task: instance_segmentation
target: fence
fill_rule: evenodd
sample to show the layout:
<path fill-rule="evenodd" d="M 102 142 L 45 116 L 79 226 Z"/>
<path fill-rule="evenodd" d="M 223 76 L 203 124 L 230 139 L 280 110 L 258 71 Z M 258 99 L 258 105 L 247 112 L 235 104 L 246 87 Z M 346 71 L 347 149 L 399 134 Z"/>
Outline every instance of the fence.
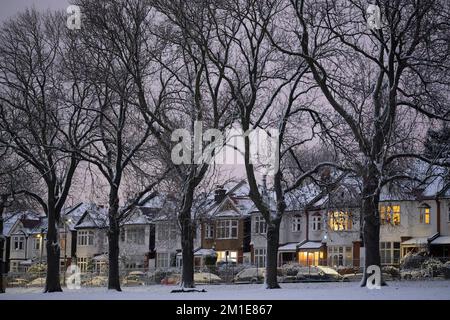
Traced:
<path fill-rule="evenodd" d="M 194 280 L 196 284 L 227 284 L 250 283 L 263 283 L 265 274 L 265 267 L 247 264 L 226 264 L 224 265 L 214 265 L 195 267 Z M 428 257 L 416 256 L 403 263 L 401 269 L 393 266 L 383 266 L 382 271 L 386 280 L 444 279 L 450 279 L 450 257 Z M 302 280 L 301 275 L 305 276 L 306 282 L 309 278 L 313 280 L 322 279 L 332 281 L 338 280 L 359 281 L 362 276 L 362 267 L 338 266 L 325 268 L 310 266 L 300 266 L 296 264 L 288 264 L 279 267 L 277 273 L 279 282 L 297 282 Z M 135 268 L 131 269 L 120 269 L 120 281 L 122 286 L 137 286 L 162 284 L 167 285 L 175 285 L 181 283 L 181 268 L 175 267 L 169 268 L 152 270 Z M 43 287 L 45 283 L 45 271 L 39 272 L 20 272 L 6 274 L 6 282 L 8 287 Z M 87 287 L 102 287 L 107 286 L 108 278 L 107 269 L 100 272 L 85 272 L 80 274 L 81 285 Z M 61 272 L 60 279 L 63 286 L 67 278 L 65 272 Z"/>

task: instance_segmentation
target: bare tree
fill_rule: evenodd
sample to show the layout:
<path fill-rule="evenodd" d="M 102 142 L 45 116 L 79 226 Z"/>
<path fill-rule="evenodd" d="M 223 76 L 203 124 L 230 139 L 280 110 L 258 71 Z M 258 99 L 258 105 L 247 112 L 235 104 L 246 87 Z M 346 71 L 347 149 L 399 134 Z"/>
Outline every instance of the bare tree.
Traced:
<path fill-rule="evenodd" d="M 83 111 L 65 103 L 65 99 L 60 95 L 65 93 L 66 82 L 61 73 L 60 64 L 62 53 L 61 41 L 64 34 L 65 22 L 64 15 L 57 13 L 40 14 L 34 10 L 27 10 L 16 18 L 5 23 L 1 30 L 0 37 L 1 46 L 0 51 L 0 145 L 8 148 L 24 161 L 34 172 L 33 176 L 42 181 L 43 188 L 40 192 L 25 190 L 25 194 L 39 203 L 48 218 L 48 226 L 46 246 L 47 250 L 47 272 L 45 292 L 54 292 L 61 291 L 59 272 L 60 266 L 60 252 L 57 228 L 60 218 L 60 214 L 68 195 L 79 160 L 75 151 L 80 145 L 82 134 Z"/>
<path fill-rule="evenodd" d="M 413 158 L 432 163 L 418 148 L 421 143 L 421 128 L 426 126 L 425 118 L 449 120 L 448 96 L 445 88 L 449 83 L 448 21 L 449 7 L 445 1 L 401 1 L 381 0 L 375 2 L 381 13 L 380 23 L 368 26 L 369 15 L 365 0 L 321 1 L 292 0 L 282 2 L 284 10 L 280 12 L 287 26 L 283 31 L 284 37 L 272 40 L 277 49 L 286 54 L 304 59 L 309 67 L 315 82 L 319 87 L 323 98 L 341 120 L 342 126 L 342 139 L 348 142 L 347 152 L 353 156 L 353 167 L 363 179 L 362 200 L 363 228 L 366 268 L 372 265 L 380 266 L 379 240 L 380 222 L 378 207 L 381 188 L 388 183 L 400 179 L 415 179 L 409 174 L 391 169 L 404 159 Z M 360 285 L 366 285 L 367 272 Z"/>
<path fill-rule="evenodd" d="M 78 33 L 79 38 L 76 50 L 78 55 L 88 54 L 89 60 L 84 55 L 82 63 L 86 66 L 83 70 L 87 82 L 92 88 L 94 100 L 89 107 L 93 129 L 89 139 L 89 145 L 80 152 L 80 157 L 97 168 L 108 184 L 108 209 L 109 229 L 108 233 L 109 257 L 109 275 L 108 288 L 121 292 L 119 274 L 119 247 L 120 225 L 129 212 L 143 201 L 149 200 L 153 190 L 165 177 L 167 173 L 166 166 L 154 156 L 155 152 L 153 133 L 153 123 L 148 123 L 144 117 L 139 104 L 139 89 L 134 80 L 135 72 L 149 73 L 152 81 L 160 79 L 154 78 L 150 59 L 143 61 L 138 59 L 147 59 L 146 49 L 152 44 L 147 37 L 146 29 L 150 20 L 150 11 L 148 6 L 138 1 L 117 2 L 107 1 L 103 3 L 82 0 L 77 2 L 85 14 L 82 31 Z M 127 198 L 121 208 L 121 190 L 125 187 L 124 178 L 134 176 L 134 183 L 139 185 L 139 190 Z M 160 95 L 161 87 L 156 86 L 146 93 L 155 96 Z M 157 99 L 152 101 L 152 105 L 156 110 L 162 102 Z"/>

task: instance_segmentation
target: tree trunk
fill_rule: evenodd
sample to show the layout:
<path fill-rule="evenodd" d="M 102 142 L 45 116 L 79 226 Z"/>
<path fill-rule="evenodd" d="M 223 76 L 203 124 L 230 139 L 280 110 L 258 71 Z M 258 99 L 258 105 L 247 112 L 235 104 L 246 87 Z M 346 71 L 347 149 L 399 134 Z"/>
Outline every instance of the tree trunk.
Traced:
<path fill-rule="evenodd" d="M 266 268 L 266 289 L 276 289 L 280 288 L 277 279 L 278 250 L 279 242 L 279 235 L 280 221 L 281 220 L 277 219 L 268 224 L 267 235 L 267 245 Z"/>
<path fill-rule="evenodd" d="M 185 288 L 195 288 L 194 277 L 194 253 L 193 226 L 190 215 L 190 210 L 184 210 L 180 215 L 179 219 L 181 226 L 181 234 L 182 256 L 182 286 Z"/>
<path fill-rule="evenodd" d="M 380 244 L 380 221 L 378 205 L 379 207 L 379 192 L 378 187 L 379 181 L 377 174 L 377 170 L 375 166 L 369 166 L 363 177 L 362 206 L 363 222 L 363 236 L 365 252 L 364 275 L 360 286 L 366 286 L 368 277 L 367 270 L 368 267 L 374 265 L 381 267 L 380 250 L 379 248 Z"/>
<path fill-rule="evenodd" d="M 122 291 L 120 285 L 119 255 L 119 245 L 120 229 L 118 219 L 117 220 L 119 207 L 118 190 L 115 188 L 111 188 L 110 194 L 109 209 L 109 230 L 108 235 L 109 257 L 109 266 L 108 289 L 113 290 Z"/>
<path fill-rule="evenodd" d="M 60 281 L 60 248 L 58 239 L 57 220 L 58 213 L 55 210 L 54 206 L 50 200 L 49 206 L 48 217 L 47 240 L 46 239 L 47 260 L 47 269 L 46 284 L 44 292 L 48 293 L 55 292 L 62 292 Z"/>
<path fill-rule="evenodd" d="M 5 240 L 5 236 L 3 234 L 3 224 L 4 220 L 3 216 L 4 208 L 3 202 L 1 203 L 0 204 L 0 294 L 5 293 L 4 286 L 5 263 L 3 259 L 4 251 Z"/>

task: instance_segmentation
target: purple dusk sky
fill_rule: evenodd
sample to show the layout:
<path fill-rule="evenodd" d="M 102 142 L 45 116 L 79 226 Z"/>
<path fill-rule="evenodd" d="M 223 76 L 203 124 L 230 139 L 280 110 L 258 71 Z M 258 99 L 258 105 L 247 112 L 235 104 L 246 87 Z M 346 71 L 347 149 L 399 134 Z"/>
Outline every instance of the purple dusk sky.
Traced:
<path fill-rule="evenodd" d="M 0 0 L 0 21 L 3 21 L 8 18 L 29 7 L 35 6 L 38 10 L 55 9 L 65 9 L 68 5 L 68 0 Z"/>

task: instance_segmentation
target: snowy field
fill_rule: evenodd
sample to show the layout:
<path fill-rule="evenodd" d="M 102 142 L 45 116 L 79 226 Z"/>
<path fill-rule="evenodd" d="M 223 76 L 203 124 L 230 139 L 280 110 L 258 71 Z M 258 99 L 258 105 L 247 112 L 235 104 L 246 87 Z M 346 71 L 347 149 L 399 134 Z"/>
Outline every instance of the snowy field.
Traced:
<path fill-rule="evenodd" d="M 200 286 L 196 289 L 206 289 L 206 293 L 199 292 L 189 293 L 169 293 L 174 289 L 180 289 L 176 286 L 168 286 L 158 285 L 142 287 L 125 287 L 122 292 L 110 292 L 103 288 L 82 288 L 78 290 L 71 290 L 65 289 L 64 293 L 43 294 L 40 288 L 14 288 L 8 289 L 6 294 L 0 294 L 0 300 L 319 300 L 393 300 L 450 300 L 450 281 L 403 281 L 401 282 L 389 282 L 389 285 L 378 290 L 371 290 L 359 287 L 357 282 L 329 283 L 300 283 L 282 284 L 282 289 L 276 290 L 265 290 L 262 285 L 220 285 Z"/>

